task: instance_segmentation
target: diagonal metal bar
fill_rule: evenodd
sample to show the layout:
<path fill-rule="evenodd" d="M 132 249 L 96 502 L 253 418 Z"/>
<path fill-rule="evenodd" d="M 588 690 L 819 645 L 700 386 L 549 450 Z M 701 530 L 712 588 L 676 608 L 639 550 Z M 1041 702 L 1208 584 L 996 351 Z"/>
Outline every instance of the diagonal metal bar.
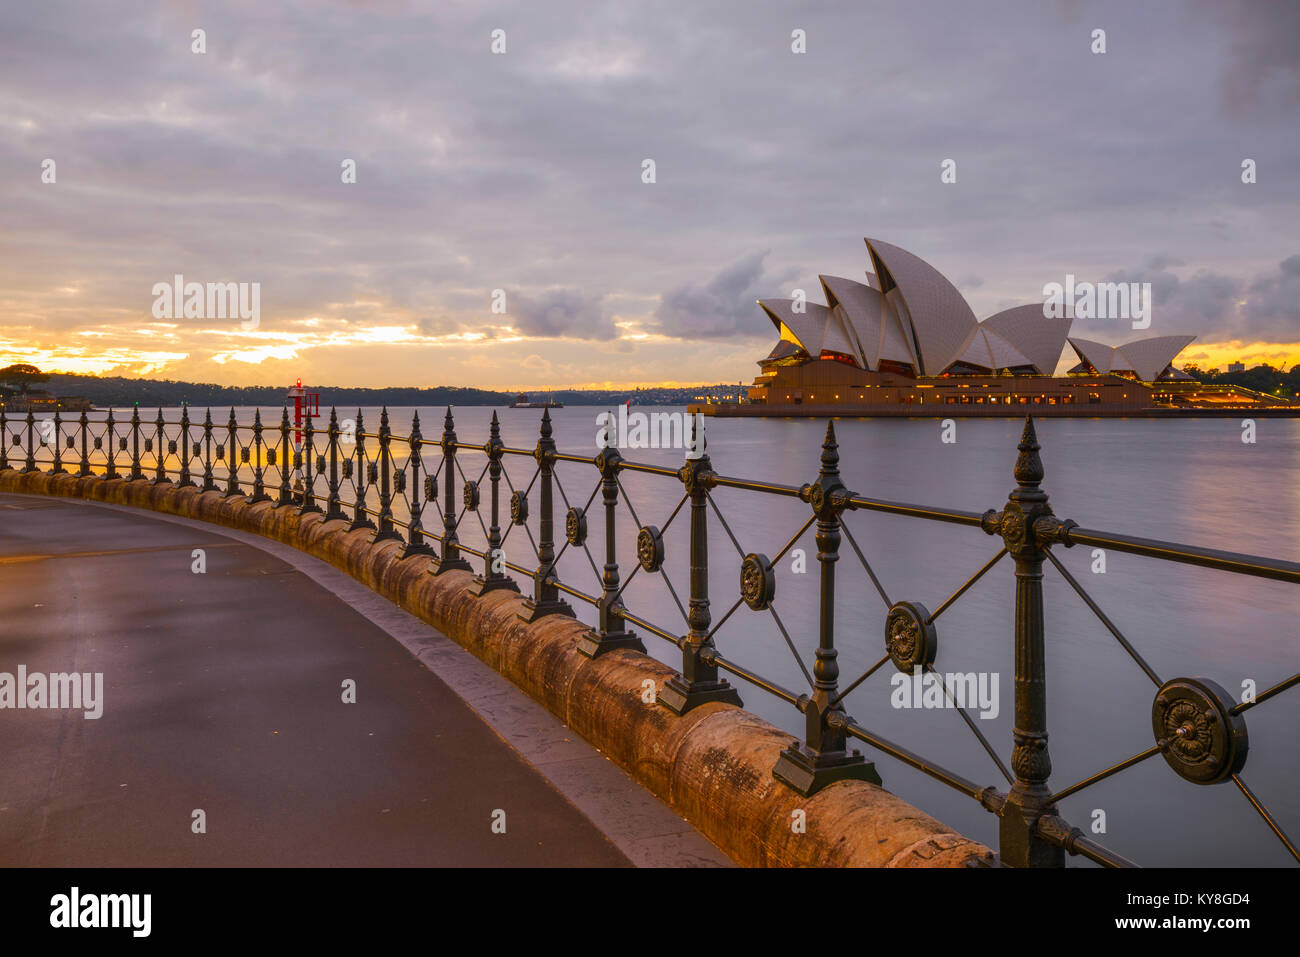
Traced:
<path fill-rule="evenodd" d="M 1296 674 L 1255 697 L 1253 701 L 1240 703 L 1230 710 L 1231 714 L 1236 715 L 1244 712 L 1295 685 L 1300 682 L 1300 673 Z"/>
<path fill-rule="evenodd" d="M 1048 800 L 1048 804 L 1053 804 L 1089 786 L 1107 778 L 1160 753 L 1160 749 L 1157 745 L 1153 747 L 1090 777 L 1083 780 L 1051 796 Z"/>
<path fill-rule="evenodd" d="M 813 679 L 796 648 L 777 612 L 774 605 L 769 604 L 768 608 L 794 658 L 805 678 L 810 688 L 815 689 L 816 685 Z"/>
<path fill-rule="evenodd" d="M 1008 554 L 1007 550 L 1004 546 L 999 552 L 978 571 L 950 597 L 945 601 L 933 612 L 929 616 L 926 623 L 931 624 L 961 596 L 992 568 L 996 565 L 1001 558 Z"/>
<path fill-rule="evenodd" d="M 1074 590 L 1156 686 L 1160 687 L 1162 683 L 1159 677 L 1113 623 L 1063 565 L 1055 556 L 1051 548 L 1043 548 L 1043 553 L 1057 569 Z"/>
<path fill-rule="evenodd" d="M 827 707 L 832 708 L 847 696 L 847 695 L 873 674 L 882 666 L 890 660 L 890 656 L 886 654 L 855 680 L 848 685 L 833 699 L 829 703 Z"/>
<path fill-rule="evenodd" d="M 936 678 L 947 699 L 953 704 L 955 709 L 960 716 L 980 742 L 1008 784 L 1014 784 L 1014 780 L 1004 763 L 970 716 L 965 707 L 958 706 L 955 698 L 946 686 L 942 676 L 930 666 L 926 666 L 925 670 Z"/>
<path fill-rule="evenodd" d="M 706 500 L 712 508 L 721 525 L 739 554 L 743 559 L 746 554 L 722 514 L 719 508 L 714 501 L 712 494 L 710 493 L 706 496 Z"/>
<path fill-rule="evenodd" d="M 1293 858 L 1300 862 L 1300 854 L 1294 844 L 1278 824 L 1266 807 L 1258 799 L 1238 774 L 1234 774 L 1232 778 L 1249 802 L 1261 816 L 1277 838 L 1281 841 Z"/>
<path fill-rule="evenodd" d="M 865 557 L 853 536 L 846 522 L 841 522 L 841 530 L 853 549 L 887 608 L 893 606 L 870 564 Z"/>
<path fill-rule="evenodd" d="M 716 633 L 729 618 L 739 607 L 743 603 L 743 598 L 738 598 L 735 602 L 714 626 L 708 633 L 708 637 L 712 638 Z"/>
<path fill-rule="evenodd" d="M 618 489 L 623 498 L 625 504 L 638 528 L 643 527 L 629 496 L 622 485 L 621 479 L 616 478 Z"/>
<path fill-rule="evenodd" d="M 800 529 L 775 556 L 770 559 L 768 567 L 773 568 L 785 554 L 802 536 L 817 518 L 817 514 L 813 513 Z"/>
<path fill-rule="evenodd" d="M 662 567 L 658 569 L 660 576 L 667 586 L 669 591 L 681 614 L 684 621 L 690 626 L 689 617 L 677 594 L 676 590 L 672 584 L 664 569 Z"/>

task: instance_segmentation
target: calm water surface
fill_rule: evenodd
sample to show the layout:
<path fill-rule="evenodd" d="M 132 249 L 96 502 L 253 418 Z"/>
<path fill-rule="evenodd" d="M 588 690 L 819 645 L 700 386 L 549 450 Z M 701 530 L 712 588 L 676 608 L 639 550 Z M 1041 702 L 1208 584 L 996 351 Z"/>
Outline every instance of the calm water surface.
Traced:
<path fill-rule="evenodd" d="M 1300 561 L 1300 419 L 1258 419 L 1256 444 L 1243 444 L 1239 419 L 1171 420 L 1048 419 L 1037 422 L 1047 491 L 1056 514 L 1090 528 Z M 1248 679 L 1262 690 L 1300 670 L 1300 590 L 1294 586 L 1108 552 L 1105 574 L 1093 574 L 1091 549 L 1078 547 L 1056 553 L 1162 678 L 1206 675 L 1238 695 Z M 1049 723 L 1054 789 L 1064 788 L 1153 745 L 1150 714 L 1155 687 L 1053 569 L 1045 568 Z M 1104 814 L 1105 831 L 1090 836 L 1145 865 L 1287 865 L 1290 857 L 1232 783 L 1206 787 L 1185 783 L 1157 756 L 1063 801 L 1062 814 L 1085 831 Z M 869 497 L 982 512 L 1007 501 L 1021 421 L 959 419 L 956 444 L 942 444 L 938 420 L 843 420 L 836 420 L 843 482 Z M 892 601 L 913 600 L 935 609 L 999 550 L 1001 542 L 977 529 L 869 513 L 849 513 L 845 520 Z M 1012 742 L 1013 565 L 1006 558 L 938 619 L 938 671 L 998 673 L 1000 714 L 978 724 L 1008 764 Z M 955 712 L 891 708 L 889 670 L 883 668 L 846 698 L 847 709 L 863 726 L 977 782 L 1007 786 L 991 760 Z M 826 421 L 717 419 L 708 422 L 708 449 L 717 472 L 798 486 L 815 478 Z M 1300 754 L 1294 730 L 1300 723 L 1300 688 L 1248 712 L 1250 755 L 1242 776 L 1290 834 L 1300 836 Z M 845 540 L 838 569 L 837 640 L 843 686 L 882 656 L 885 606 Z M 744 550 L 775 555 L 808 517 L 808 505 L 786 498 L 720 488 L 714 498 Z M 715 636 L 723 654 L 798 693 L 808 685 L 770 615 L 740 607 Z M 888 788 L 953 827 L 996 848 L 998 822 L 975 802 L 884 755 L 870 755 Z M 790 554 L 778 566 L 776 608 L 809 669 L 817 639 L 818 586 L 812 529 L 796 544 L 807 553 L 808 574 L 792 574 Z M 711 598 L 715 623 L 737 599 L 740 555 L 710 514 Z M 624 594 L 629 609 L 674 634 L 687 628 L 662 578 L 640 572 Z M 663 526 L 682 497 L 680 482 L 627 473 L 622 480 L 641 523 Z M 552 410 L 555 439 L 561 451 L 594 455 L 597 408 Z M 749 709 L 796 735 L 802 718 L 792 707 L 734 678 Z M 685 508 L 666 533 L 668 576 L 685 604 L 688 531 Z M 540 410 L 498 411 L 507 446 L 535 446 Z M 599 480 L 594 467 L 563 463 L 558 476 L 570 504 L 586 504 Z M 559 562 L 563 581 L 596 594 L 600 580 L 582 550 L 570 547 Z M 455 425 L 461 441 L 484 442 L 492 409 L 456 408 Z M 635 566 L 633 519 L 619 506 L 620 563 L 624 576 Z M 598 498 L 589 511 L 589 545 L 599 567 L 604 527 Z M 531 566 L 530 541 L 516 528 L 505 544 L 509 560 Z M 676 467 L 681 451 L 624 450 L 627 458 Z M 527 486 L 536 467 L 530 458 L 506 457 L 513 486 Z M 652 634 L 643 636 L 651 655 L 679 665 L 680 651 Z M 419 409 L 424 436 L 438 439 L 445 409 Z M 466 514 L 461 527 L 463 541 L 479 548 L 486 542 L 478 520 Z M 471 480 L 479 477 L 486 457 L 462 451 L 459 465 Z M 394 434 L 407 435 L 413 409 L 389 409 Z M 557 529 L 562 543 L 564 501 L 557 492 Z M 367 431 L 377 428 L 378 409 L 365 409 Z M 538 497 L 534 488 L 530 526 L 536 538 Z M 427 509 L 425 527 L 439 530 L 437 510 Z M 279 408 L 262 410 L 264 423 L 279 423 Z M 439 450 L 427 447 L 423 461 L 436 468 Z M 592 621 L 591 608 L 578 602 L 578 616 Z M 407 448 L 394 444 L 399 465 Z"/>

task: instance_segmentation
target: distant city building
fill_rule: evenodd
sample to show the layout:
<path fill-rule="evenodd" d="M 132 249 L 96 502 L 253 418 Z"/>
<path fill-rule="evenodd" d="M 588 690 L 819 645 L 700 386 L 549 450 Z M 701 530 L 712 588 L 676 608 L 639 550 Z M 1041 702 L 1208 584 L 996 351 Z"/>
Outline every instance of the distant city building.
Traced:
<path fill-rule="evenodd" d="M 1230 373 L 1245 372 L 1245 365 L 1241 362 L 1236 362 L 1229 364 L 1227 371 Z"/>

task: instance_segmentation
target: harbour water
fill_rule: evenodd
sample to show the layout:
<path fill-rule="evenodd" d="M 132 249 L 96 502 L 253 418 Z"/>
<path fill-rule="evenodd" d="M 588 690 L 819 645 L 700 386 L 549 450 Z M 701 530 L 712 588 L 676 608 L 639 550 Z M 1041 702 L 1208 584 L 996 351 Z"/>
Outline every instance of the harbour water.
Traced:
<path fill-rule="evenodd" d="M 1244 443 L 1239 419 L 1048 419 L 1038 422 L 1047 491 L 1056 514 L 1085 527 L 1293 560 L 1300 559 L 1300 420 L 1258 419 L 1254 443 Z M 1261 691 L 1300 671 L 1300 591 L 1295 586 L 1109 552 L 1102 573 L 1091 549 L 1076 547 L 1056 554 L 1162 678 L 1205 675 L 1239 696 L 1248 681 Z M 1286 865 L 1291 858 L 1232 783 L 1204 787 L 1185 782 L 1158 755 L 1062 801 L 1062 815 L 1099 842 L 1145 865 Z M 1152 747 L 1153 685 L 1054 569 L 1045 567 L 1046 648 L 1052 785 L 1057 791 Z M 852 490 L 872 498 L 981 512 L 1005 504 L 1022 421 L 1012 419 L 960 419 L 953 443 L 943 443 L 937 419 L 836 419 L 842 479 Z M 977 529 L 875 513 L 848 513 L 845 521 L 891 601 L 920 601 L 933 611 L 996 553 L 1002 543 Z M 938 671 L 997 675 L 998 714 L 975 722 L 1009 764 L 1013 713 L 1013 568 L 1005 558 L 938 619 Z M 847 711 L 870 730 L 977 782 L 1006 787 L 999 771 L 955 712 L 892 707 L 889 665 L 846 697 Z M 708 452 L 718 473 L 797 486 L 816 477 L 825 420 L 721 419 L 707 422 Z M 1246 713 L 1251 751 L 1242 776 L 1290 835 L 1300 834 L 1300 753 L 1293 730 L 1300 721 L 1299 688 Z M 843 687 L 883 655 L 885 605 L 845 540 L 838 565 L 836 636 Z M 714 637 L 723 655 L 797 693 L 809 687 L 770 614 L 740 606 Z M 775 555 L 808 518 L 808 506 L 791 498 L 720 488 L 714 500 L 743 550 Z M 556 503 L 557 547 L 562 547 L 564 510 L 588 502 L 591 559 L 579 547 L 565 549 L 558 568 L 563 582 L 598 595 L 604 528 L 594 466 L 561 462 Z M 888 788 L 962 832 L 997 846 L 997 821 L 975 802 L 888 757 L 867 750 Z M 808 668 L 817 642 L 818 574 L 811 528 L 777 565 L 776 610 Z M 625 472 L 622 482 L 638 518 L 620 503 L 617 520 L 622 575 L 634 569 L 636 525 L 664 525 L 682 498 L 681 483 L 669 478 Z M 684 618 L 662 576 L 639 571 L 623 595 L 630 610 L 671 633 L 685 632 Z M 741 554 L 710 514 L 711 600 L 715 625 L 737 600 Z M 551 409 L 555 441 L 562 452 L 595 455 L 599 408 Z M 688 598 L 686 508 L 665 532 L 667 576 L 683 606 Z M 783 702 L 735 678 L 746 707 L 796 735 L 803 717 Z M 499 409 L 503 441 L 512 448 L 533 449 L 542 411 Z M 491 408 L 456 408 L 457 438 L 478 444 L 487 439 Z M 502 493 L 505 526 L 510 489 L 528 487 L 537 465 L 529 458 L 508 455 Z M 535 562 L 528 533 L 516 527 L 505 541 L 507 559 L 530 568 Z M 624 449 L 626 459 L 677 467 L 682 449 Z M 440 438 L 445 409 L 419 409 L 425 440 Z M 479 479 L 487 458 L 479 452 L 461 451 L 458 464 L 468 479 Z M 651 655 L 676 664 L 681 652 L 654 635 L 642 635 Z M 461 539 L 478 549 L 486 544 L 481 522 L 465 513 Z M 394 436 L 407 437 L 413 409 L 389 409 Z M 268 440 L 277 441 L 280 409 L 261 409 Z M 425 508 L 424 527 L 440 531 L 440 507 Z M 429 444 L 422 457 L 430 471 L 438 466 L 441 450 Z M 366 432 L 377 430 L 379 409 L 364 409 Z M 534 486 L 529 527 L 535 540 L 539 500 Z M 395 464 L 406 461 L 408 445 L 394 441 Z M 408 520 L 405 495 L 393 506 L 398 520 Z M 592 621 L 592 608 L 576 602 L 578 616 Z M 253 409 L 239 409 L 239 422 L 251 421 Z M 365 441 L 368 456 L 379 453 L 374 438 Z"/>

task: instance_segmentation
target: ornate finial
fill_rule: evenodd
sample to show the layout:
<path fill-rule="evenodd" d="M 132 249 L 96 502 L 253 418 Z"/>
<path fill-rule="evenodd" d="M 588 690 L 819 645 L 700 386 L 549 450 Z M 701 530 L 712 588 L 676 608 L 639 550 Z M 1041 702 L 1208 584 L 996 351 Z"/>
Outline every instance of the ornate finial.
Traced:
<path fill-rule="evenodd" d="M 159 407 L 157 413 L 156 424 L 161 425 L 164 423 L 163 414 L 161 407 Z"/>
<path fill-rule="evenodd" d="M 212 423 L 211 420 L 211 411 L 209 406 L 205 411 L 205 427 L 210 427 Z"/>
<path fill-rule="evenodd" d="M 827 429 L 821 452 L 821 459 L 822 473 L 826 475 L 833 475 L 838 474 L 838 465 L 839 459 L 838 446 L 832 421 L 828 421 Z"/>
<path fill-rule="evenodd" d="M 1044 469 L 1038 453 L 1040 449 L 1032 415 L 1027 415 L 1023 432 L 1018 446 L 1019 452 L 1013 475 L 1019 485 L 1023 487 L 1036 488 L 1044 476 Z"/>
<path fill-rule="evenodd" d="M 330 413 L 330 425 L 331 429 L 335 429 L 337 426 L 337 414 L 335 406 L 331 406 Z M 287 408 L 286 413 L 287 415 Z"/>
<path fill-rule="evenodd" d="M 380 421 L 381 429 L 388 429 L 389 419 L 386 404 L 381 407 L 381 417 Z"/>
<path fill-rule="evenodd" d="M 498 440 L 500 435 L 500 430 L 497 412 L 494 410 L 492 414 L 490 425 L 490 439 L 494 441 Z"/>
<path fill-rule="evenodd" d="M 287 405 L 282 408 L 282 426 L 287 427 L 288 425 L 288 420 Z"/>
<path fill-rule="evenodd" d="M 549 413 L 549 408 L 544 408 L 540 429 L 541 435 L 545 438 L 550 438 L 552 434 L 552 428 Z"/>
<path fill-rule="evenodd" d="M 444 421 L 444 431 L 451 431 L 454 427 L 454 423 L 451 406 L 448 404 L 446 411 Z"/>

